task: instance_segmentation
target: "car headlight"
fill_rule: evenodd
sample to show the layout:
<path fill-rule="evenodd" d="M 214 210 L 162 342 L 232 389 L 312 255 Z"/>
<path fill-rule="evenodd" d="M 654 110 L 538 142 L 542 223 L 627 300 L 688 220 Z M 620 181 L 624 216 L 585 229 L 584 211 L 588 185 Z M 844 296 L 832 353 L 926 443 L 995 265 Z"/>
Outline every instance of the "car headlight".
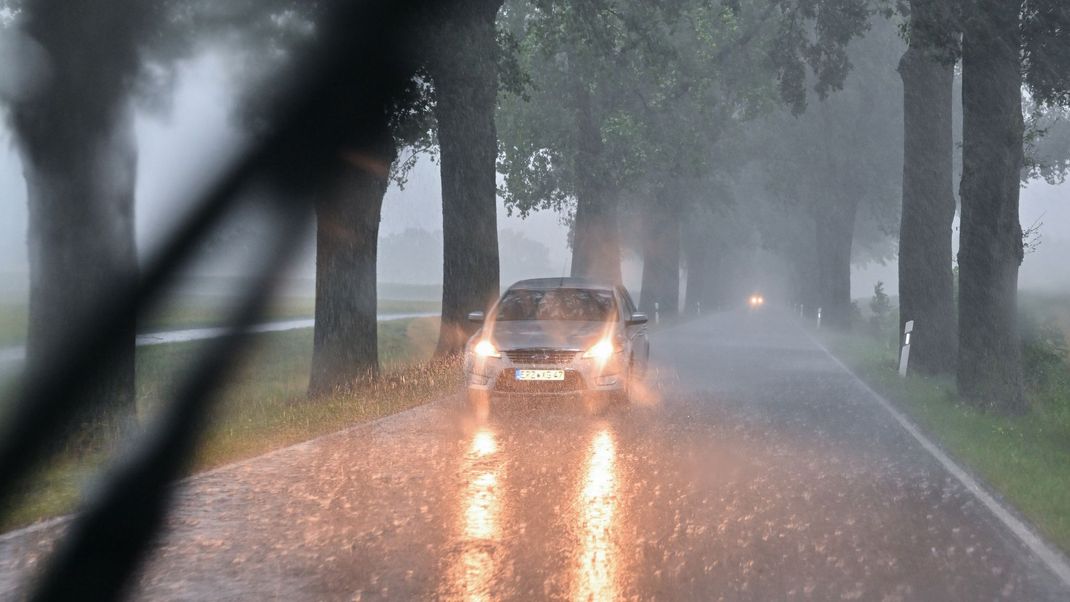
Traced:
<path fill-rule="evenodd" d="M 479 356 L 484 357 L 500 358 L 501 356 L 500 352 L 496 349 L 494 345 L 487 340 L 480 340 L 474 348 L 474 353 Z"/>
<path fill-rule="evenodd" d="M 582 357 L 588 359 L 608 360 L 617 350 L 613 343 L 609 340 L 601 340 L 585 352 Z"/>

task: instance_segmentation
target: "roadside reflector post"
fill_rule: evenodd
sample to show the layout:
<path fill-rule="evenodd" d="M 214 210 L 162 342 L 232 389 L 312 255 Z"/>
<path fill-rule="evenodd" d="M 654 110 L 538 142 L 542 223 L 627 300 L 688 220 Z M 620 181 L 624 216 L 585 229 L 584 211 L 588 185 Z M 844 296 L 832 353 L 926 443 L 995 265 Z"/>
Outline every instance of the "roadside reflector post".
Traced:
<path fill-rule="evenodd" d="M 700 316 L 702 312 L 701 305 L 701 301 L 697 301 L 696 304 L 696 308 L 698 316 L 699 314 Z"/>
<path fill-rule="evenodd" d="M 900 377 L 905 377 L 907 373 L 910 348 L 910 342 L 914 324 L 914 320 L 908 320 L 904 326 L 904 331 L 903 342 L 901 350 L 899 365 L 899 373 Z"/>
<path fill-rule="evenodd" d="M 816 316 L 816 325 L 817 329 L 820 329 L 821 325 L 822 315 L 822 308 L 818 306 Z"/>
<path fill-rule="evenodd" d="M 659 303 L 655 301 L 654 306 L 655 311 L 654 314 L 654 318 L 655 324 L 659 324 Z"/>

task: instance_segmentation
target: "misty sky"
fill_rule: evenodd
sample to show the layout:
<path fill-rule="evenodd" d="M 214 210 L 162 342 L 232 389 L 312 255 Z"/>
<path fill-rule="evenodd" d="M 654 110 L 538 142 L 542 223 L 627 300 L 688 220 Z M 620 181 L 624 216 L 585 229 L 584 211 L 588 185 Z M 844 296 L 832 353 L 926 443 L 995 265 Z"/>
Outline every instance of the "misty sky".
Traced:
<path fill-rule="evenodd" d="M 139 111 L 137 121 L 139 152 L 137 224 L 139 246 L 145 250 L 172 225 L 193 191 L 225 163 L 226 157 L 240 145 L 241 135 L 232 124 L 231 114 L 234 91 L 228 84 L 228 66 L 218 55 L 207 52 L 181 66 L 172 106 L 166 114 Z M 1021 287 L 1032 289 L 1070 289 L 1070 185 L 1055 187 L 1040 182 L 1023 189 L 1021 216 L 1023 227 L 1042 222 L 1040 249 L 1026 256 L 1021 272 Z M 0 125 L 0 247 L 0 272 L 6 273 L 4 289 L 24 287 L 26 264 L 26 212 L 25 187 L 17 154 L 5 123 Z M 391 189 L 384 203 L 381 235 L 388 235 L 412 226 L 432 230 L 441 229 L 440 191 L 437 167 L 426 160 L 417 167 L 404 190 Z M 518 229 L 550 249 L 551 265 L 567 267 L 569 259 L 565 229 L 553 213 L 536 214 L 525 220 L 505 216 L 504 208 L 499 210 L 499 227 Z M 889 293 L 896 290 L 896 265 L 856 267 L 852 279 L 852 297 L 869 297 L 874 281 L 883 280 Z M 635 265 L 626 270 L 626 285 L 637 287 Z M 309 257 L 303 266 L 311 267 Z"/>

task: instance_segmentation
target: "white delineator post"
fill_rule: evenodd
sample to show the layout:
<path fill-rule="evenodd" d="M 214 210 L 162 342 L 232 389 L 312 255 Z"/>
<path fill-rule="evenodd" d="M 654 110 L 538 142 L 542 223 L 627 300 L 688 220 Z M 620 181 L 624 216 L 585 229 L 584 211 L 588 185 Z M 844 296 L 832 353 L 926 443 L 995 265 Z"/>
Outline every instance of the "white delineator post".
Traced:
<path fill-rule="evenodd" d="M 817 329 L 820 329 L 821 325 L 822 313 L 822 309 L 820 306 L 818 309 L 817 307 L 816 320 L 816 325 Z"/>
<path fill-rule="evenodd" d="M 654 318 L 655 324 L 659 324 L 659 303 L 655 301 L 654 306 L 655 311 L 654 314 Z"/>
<path fill-rule="evenodd" d="M 907 373 L 910 348 L 910 340 L 914 324 L 914 320 L 908 320 L 904 326 L 904 333 L 903 344 L 901 350 L 899 365 L 899 374 L 901 377 L 905 377 Z"/>

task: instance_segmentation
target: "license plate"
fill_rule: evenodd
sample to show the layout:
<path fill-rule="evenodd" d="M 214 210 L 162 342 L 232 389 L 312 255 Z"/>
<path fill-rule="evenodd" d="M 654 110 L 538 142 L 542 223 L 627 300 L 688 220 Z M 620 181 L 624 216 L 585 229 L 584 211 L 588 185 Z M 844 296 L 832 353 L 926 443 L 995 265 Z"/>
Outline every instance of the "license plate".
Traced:
<path fill-rule="evenodd" d="M 558 369 L 516 369 L 515 375 L 515 379 L 519 381 L 563 381 L 565 378 L 565 371 Z"/>

